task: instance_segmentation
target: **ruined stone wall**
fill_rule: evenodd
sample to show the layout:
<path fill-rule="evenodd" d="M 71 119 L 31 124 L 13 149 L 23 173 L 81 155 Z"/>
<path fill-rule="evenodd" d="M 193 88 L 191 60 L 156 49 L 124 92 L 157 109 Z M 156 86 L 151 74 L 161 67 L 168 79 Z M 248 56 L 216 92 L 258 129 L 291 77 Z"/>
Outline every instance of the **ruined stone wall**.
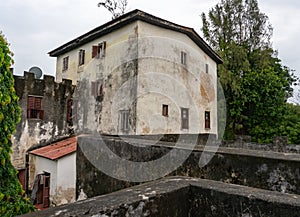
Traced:
<path fill-rule="evenodd" d="M 166 217 L 186 217 L 190 216 L 197 217 L 214 217 L 233 216 L 250 217 L 255 216 L 264 217 L 262 216 L 270 217 L 285 216 L 294 217 L 298 216 L 300 209 L 300 202 L 296 195 L 286 194 L 224 183 L 208 180 L 183 177 L 172 177 L 163 179 L 109 194 L 50 209 L 25 215 L 23 217 L 55 216 L 59 217 L 72 216 L 76 217 L 82 216 L 105 217 L 110 216 L 121 217 L 125 216 L 132 217 L 143 216 Z"/>
<path fill-rule="evenodd" d="M 220 147 L 216 153 L 213 153 L 213 149 L 208 149 L 203 153 L 203 147 L 196 147 L 193 151 L 183 148 L 174 148 L 172 155 L 173 159 L 177 159 L 186 153 L 189 155 L 185 162 L 169 175 L 177 175 L 208 179 L 270 190 L 288 193 L 300 194 L 300 189 L 296 186 L 300 186 L 300 162 L 298 154 L 293 154 L 279 153 L 268 151 L 263 151 L 233 148 L 228 148 Z M 126 142 L 119 139 L 102 137 L 101 140 L 93 138 L 85 143 L 81 143 L 78 147 L 77 156 L 77 197 L 82 191 L 89 197 L 108 193 L 134 185 L 139 184 L 127 181 L 122 181 L 105 174 L 96 167 L 95 164 L 91 163 L 91 159 L 86 159 L 87 149 L 91 152 L 97 153 L 101 151 L 101 147 L 106 146 L 115 154 L 120 157 L 129 161 L 138 162 L 146 162 L 158 159 L 168 154 L 173 148 L 174 143 L 166 142 L 168 143 L 161 142 L 155 145 L 151 141 L 143 140 L 130 140 Z M 158 171 L 168 166 L 169 162 L 155 167 L 151 173 L 155 174 Z M 208 159 L 212 158 L 210 162 L 203 167 L 199 167 L 199 163 L 200 159 Z M 117 167 L 111 173 L 120 174 L 128 172 L 121 167 Z M 111 159 L 108 155 L 107 162 L 109 163 Z"/>
<path fill-rule="evenodd" d="M 13 145 L 12 159 L 13 165 L 17 168 L 25 168 L 25 155 L 27 150 L 35 146 L 44 145 L 60 138 L 66 137 L 73 134 L 73 129 L 67 121 L 67 103 L 70 98 L 71 100 L 74 89 L 70 80 L 64 80 L 60 83 L 56 83 L 53 76 L 44 75 L 44 79 L 34 79 L 34 73 L 24 72 L 24 76 L 14 76 L 16 93 L 19 98 L 19 104 L 21 108 L 21 121 L 17 124 L 16 132 L 12 137 Z M 43 119 L 39 118 L 28 118 L 27 111 L 28 96 L 34 96 L 42 98 Z"/>

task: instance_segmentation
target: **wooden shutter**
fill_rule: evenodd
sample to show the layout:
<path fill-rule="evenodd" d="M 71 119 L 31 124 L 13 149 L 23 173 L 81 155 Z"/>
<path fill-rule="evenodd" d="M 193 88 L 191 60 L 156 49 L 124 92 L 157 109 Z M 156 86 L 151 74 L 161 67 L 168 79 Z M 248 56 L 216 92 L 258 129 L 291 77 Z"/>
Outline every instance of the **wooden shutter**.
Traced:
<path fill-rule="evenodd" d="M 40 110 L 39 113 L 39 119 L 42 119 L 43 121 L 44 117 L 44 110 Z"/>
<path fill-rule="evenodd" d="M 42 109 L 42 98 L 36 97 L 35 98 L 35 108 L 33 109 L 40 110 Z"/>
<path fill-rule="evenodd" d="M 94 58 L 98 56 L 98 46 L 92 46 L 92 58 Z"/>
<path fill-rule="evenodd" d="M 35 97 L 31 96 L 28 96 L 27 107 L 27 109 L 35 109 Z"/>

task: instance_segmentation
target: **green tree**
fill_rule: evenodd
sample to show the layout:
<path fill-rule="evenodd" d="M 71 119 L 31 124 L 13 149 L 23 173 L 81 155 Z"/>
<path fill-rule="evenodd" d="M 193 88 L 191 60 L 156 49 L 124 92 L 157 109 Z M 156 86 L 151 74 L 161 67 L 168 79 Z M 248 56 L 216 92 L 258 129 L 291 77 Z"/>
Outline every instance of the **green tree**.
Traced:
<path fill-rule="evenodd" d="M 218 67 L 218 74 L 225 93 L 227 108 L 227 122 L 225 134 L 225 138 L 231 138 L 236 134 L 247 134 L 252 136 L 257 141 L 264 142 L 268 142 L 279 132 L 271 128 L 276 128 L 284 116 L 287 98 L 292 94 L 291 84 L 295 81 L 295 77 L 287 67 L 282 66 L 280 59 L 277 58 L 277 52 L 272 49 L 271 44 L 272 33 L 273 29 L 266 15 L 260 12 L 258 5 L 257 0 L 220 0 L 222 1 L 209 11 L 208 15 L 202 14 L 202 29 L 204 37 L 208 42 L 219 54 L 223 58 L 224 63 Z"/>
<path fill-rule="evenodd" d="M 11 136 L 15 129 L 16 124 L 20 121 L 20 109 L 18 105 L 18 98 L 14 89 L 14 81 L 12 73 L 10 71 L 10 67 L 13 61 L 12 58 L 12 54 L 5 39 L 0 31 L 0 216 L 9 217 L 22 214 L 27 213 L 33 210 L 33 206 L 30 204 L 29 199 L 23 197 L 24 192 L 23 191 L 20 183 L 17 177 L 17 171 L 12 165 L 10 160 L 11 148 Z"/>

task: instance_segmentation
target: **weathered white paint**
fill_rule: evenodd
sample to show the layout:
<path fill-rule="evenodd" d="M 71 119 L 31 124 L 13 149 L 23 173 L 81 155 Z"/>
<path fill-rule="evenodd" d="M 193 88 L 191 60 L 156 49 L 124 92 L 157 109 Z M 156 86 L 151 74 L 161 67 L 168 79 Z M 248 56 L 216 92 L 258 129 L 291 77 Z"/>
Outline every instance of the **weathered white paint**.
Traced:
<path fill-rule="evenodd" d="M 49 159 L 33 155 L 30 155 L 31 161 L 32 162 L 34 162 L 34 165 L 31 164 L 30 167 L 30 172 L 33 173 L 29 175 L 29 188 L 32 189 L 33 187 L 35 177 L 39 174 L 44 174 L 42 173 L 46 172 L 50 173 L 50 202 L 52 202 L 55 195 L 55 191 L 57 187 L 57 162 Z"/>
<path fill-rule="evenodd" d="M 30 178 L 29 180 L 30 186 L 28 187 L 33 188 L 34 179 L 37 175 L 46 172 L 50 173 L 50 201 L 52 205 L 61 205 L 67 203 L 74 202 L 76 198 L 76 152 L 71 154 L 63 157 L 56 160 L 52 160 L 42 157 L 30 154 Z"/>
<path fill-rule="evenodd" d="M 54 138 L 53 137 L 54 135 L 58 135 L 58 128 L 54 126 L 53 122 L 45 122 L 45 123 L 38 120 L 29 120 L 25 119 L 23 123 L 24 123 L 23 131 L 22 131 L 21 135 L 18 139 L 14 136 L 12 136 L 12 149 L 13 151 L 11 157 L 13 165 L 16 168 L 24 168 L 25 164 L 25 156 L 28 149 L 34 145 L 38 144 L 42 141 L 47 142 Z M 60 133 L 64 135 L 64 132 Z"/>
<path fill-rule="evenodd" d="M 217 134 L 217 118 L 216 107 L 217 103 L 216 92 L 216 63 L 199 48 L 189 37 L 184 34 L 151 25 L 147 23 L 139 21 L 139 37 L 138 88 L 138 94 L 137 107 L 137 129 L 136 134 L 177 133 L 213 133 Z M 190 116 L 189 121 L 189 129 L 181 130 L 181 108 L 190 108 L 189 112 Z M 211 129 L 205 129 L 204 120 L 204 111 L 211 111 Z M 162 107 L 163 103 L 169 105 L 169 117 L 162 116 Z M 181 64 L 181 51 L 186 52 L 186 65 Z M 205 65 L 209 64 L 209 73 L 205 73 Z M 150 124 L 152 120 L 156 120 L 154 124 Z"/>
<path fill-rule="evenodd" d="M 59 81 L 63 78 L 72 79 L 74 84 L 83 77 L 88 85 L 77 93 L 80 102 L 79 111 L 87 110 L 88 115 L 86 120 L 79 120 L 80 128 L 87 128 L 107 134 L 157 134 L 168 133 L 172 134 L 191 133 L 210 133 L 217 134 L 217 95 L 216 91 L 217 71 L 217 64 L 204 52 L 185 34 L 156 26 L 140 21 L 135 21 L 98 39 L 88 43 L 57 58 L 57 77 Z M 90 95 L 90 81 L 103 78 L 104 84 L 103 88 L 104 96 L 103 101 L 97 104 L 96 100 Z M 91 59 L 92 47 L 103 41 L 106 41 L 106 56 L 102 59 Z M 130 110 L 130 129 L 127 133 L 120 130 L 121 110 Z M 189 108 L 189 129 L 181 129 L 181 108 Z M 211 129 L 204 129 L 204 111 L 210 111 L 211 121 Z M 78 67 L 78 57 L 80 49 L 84 49 L 86 53 L 85 65 Z M 69 68 L 66 72 L 62 72 L 62 63 L 65 56 L 69 56 Z M 169 117 L 162 116 L 162 104 L 169 104 Z M 181 64 L 181 51 L 186 53 L 187 61 L 186 65 Z M 209 67 L 209 73 L 204 72 L 207 63 Z"/>

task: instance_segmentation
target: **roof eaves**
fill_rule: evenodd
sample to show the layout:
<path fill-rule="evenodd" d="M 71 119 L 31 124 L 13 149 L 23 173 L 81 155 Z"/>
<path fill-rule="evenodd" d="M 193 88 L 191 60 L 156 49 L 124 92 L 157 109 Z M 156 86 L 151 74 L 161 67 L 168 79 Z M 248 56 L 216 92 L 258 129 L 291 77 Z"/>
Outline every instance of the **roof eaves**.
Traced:
<path fill-rule="evenodd" d="M 190 37 L 198 46 L 202 49 L 215 61 L 219 64 L 223 63 L 222 59 L 197 33 L 194 29 L 176 24 L 136 9 L 113 20 L 92 30 L 77 38 L 61 46 L 54 50 L 49 52 L 49 56 L 56 57 L 69 51 L 95 39 L 102 36 L 107 34 L 125 25 L 135 21 L 139 20 L 158 26 L 168 29 L 183 33 Z"/>

